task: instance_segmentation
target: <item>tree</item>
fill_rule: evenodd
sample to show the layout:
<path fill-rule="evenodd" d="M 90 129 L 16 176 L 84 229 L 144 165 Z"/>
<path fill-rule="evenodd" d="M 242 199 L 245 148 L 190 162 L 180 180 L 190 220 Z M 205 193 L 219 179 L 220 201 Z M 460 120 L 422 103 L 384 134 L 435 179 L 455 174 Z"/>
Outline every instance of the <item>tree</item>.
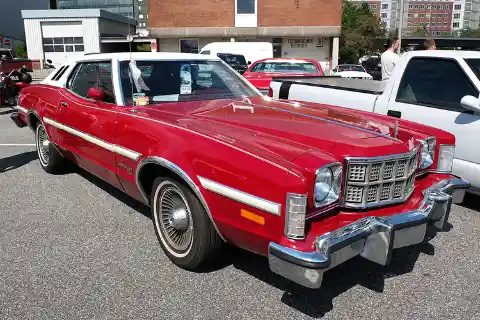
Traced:
<path fill-rule="evenodd" d="M 142 44 L 137 44 L 137 51 L 142 52 L 151 52 L 151 45 L 149 44 L 145 44 L 146 43 Z"/>
<path fill-rule="evenodd" d="M 15 55 L 16 57 L 21 58 L 27 58 L 27 49 L 25 44 L 23 43 L 16 45 L 14 49 Z"/>
<path fill-rule="evenodd" d="M 340 47 L 339 58 L 342 63 L 356 63 L 360 57 L 366 54 L 375 53 L 384 49 L 386 30 L 384 25 L 381 21 L 370 8 L 367 2 L 357 5 L 344 0 L 343 4 L 342 23 L 342 29 L 340 41 Z"/>

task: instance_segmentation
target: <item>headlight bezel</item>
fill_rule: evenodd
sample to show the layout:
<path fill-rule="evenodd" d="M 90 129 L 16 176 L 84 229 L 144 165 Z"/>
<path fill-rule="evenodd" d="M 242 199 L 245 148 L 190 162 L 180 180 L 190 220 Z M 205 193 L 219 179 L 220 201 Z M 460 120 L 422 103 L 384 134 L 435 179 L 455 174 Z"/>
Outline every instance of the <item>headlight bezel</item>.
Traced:
<path fill-rule="evenodd" d="M 420 151 L 420 160 L 418 166 L 419 170 L 425 170 L 431 168 L 434 163 L 435 163 L 436 145 L 436 137 L 431 136 L 427 138 L 420 141 L 422 145 Z M 425 158 L 424 157 L 424 150 L 425 146 L 427 148 Z"/>
<path fill-rule="evenodd" d="M 339 162 L 334 162 L 325 165 L 317 169 L 315 173 L 314 179 L 312 196 L 313 206 L 316 209 L 324 207 L 332 204 L 339 201 L 340 199 L 343 180 L 343 164 Z M 328 190 L 323 198 L 319 201 L 317 201 L 317 184 L 325 183 L 325 181 L 319 181 L 320 177 L 324 174 L 330 174 L 330 185 L 328 186 Z"/>

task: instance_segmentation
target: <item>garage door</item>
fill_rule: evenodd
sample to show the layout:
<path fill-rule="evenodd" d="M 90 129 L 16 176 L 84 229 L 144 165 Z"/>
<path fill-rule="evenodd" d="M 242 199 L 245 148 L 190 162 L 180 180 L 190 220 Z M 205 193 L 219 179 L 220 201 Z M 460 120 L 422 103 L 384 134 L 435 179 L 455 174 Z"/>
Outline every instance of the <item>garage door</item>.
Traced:
<path fill-rule="evenodd" d="M 56 68 L 67 60 L 84 55 L 84 43 L 82 23 L 81 21 L 72 21 L 70 22 L 42 22 L 41 24 L 42 28 L 43 48 L 45 55 L 45 59 L 50 59 Z"/>

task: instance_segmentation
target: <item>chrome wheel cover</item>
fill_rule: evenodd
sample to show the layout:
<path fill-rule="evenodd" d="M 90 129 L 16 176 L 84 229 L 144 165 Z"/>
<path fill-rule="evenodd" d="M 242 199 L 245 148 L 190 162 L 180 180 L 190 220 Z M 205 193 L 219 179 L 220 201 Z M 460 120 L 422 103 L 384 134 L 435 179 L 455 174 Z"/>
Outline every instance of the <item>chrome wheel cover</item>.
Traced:
<path fill-rule="evenodd" d="M 37 139 L 36 144 L 40 162 L 41 162 L 43 166 L 47 166 L 49 162 L 50 150 L 50 141 L 43 126 L 41 124 L 37 129 Z"/>
<path fill-rule="evenodd" d="M 176 252 L 181 253 L 189 251 L 193 241 L 193 224 L 192 215 L 188 203 L 180 189 L 170 182 L 164 182 L 166 185 L 158 196 L 158 200 L 156 209 L 156 221 L 157 227 L 162 234 L 162 237 L 168 246 Z"/>

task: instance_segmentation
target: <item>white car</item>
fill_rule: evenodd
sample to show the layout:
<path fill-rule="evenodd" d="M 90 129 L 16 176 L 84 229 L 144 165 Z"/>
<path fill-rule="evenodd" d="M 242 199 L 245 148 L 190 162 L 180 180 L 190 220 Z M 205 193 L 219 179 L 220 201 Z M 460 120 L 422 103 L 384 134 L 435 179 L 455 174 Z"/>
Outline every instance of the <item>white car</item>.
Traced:
<path fill-rule="evenodd" d="M 480 132 L 480 52 L 457 50 L 422 50 L 407 52 L 402 55 L 389 81 L 370 81 L 327 77 L 315 79 L 288 79 L 288 90 L 279 91 L 280 87 L 285 80 L 275 78 L 271 83 L 272 97 L 277 98 L 320 103 L 382 114 L 400 118 L 442 129 L 454 134 L 456 138 L 455 158 L 453 165 L 453 174 L 468 179 L 472 186 L 468 192 L 480 195 L 480 149 L 477 144 Z"/>
<path fill-rule="evenodd" d="M 366 71 L 363 66 L 354 64 L 341 64 L 336 67 L 330 72 L 330 76 L 339 76 L 343 78 L 351 78 L 364 79 L 373 80 L 373 77 L 368 73 Z"/>

